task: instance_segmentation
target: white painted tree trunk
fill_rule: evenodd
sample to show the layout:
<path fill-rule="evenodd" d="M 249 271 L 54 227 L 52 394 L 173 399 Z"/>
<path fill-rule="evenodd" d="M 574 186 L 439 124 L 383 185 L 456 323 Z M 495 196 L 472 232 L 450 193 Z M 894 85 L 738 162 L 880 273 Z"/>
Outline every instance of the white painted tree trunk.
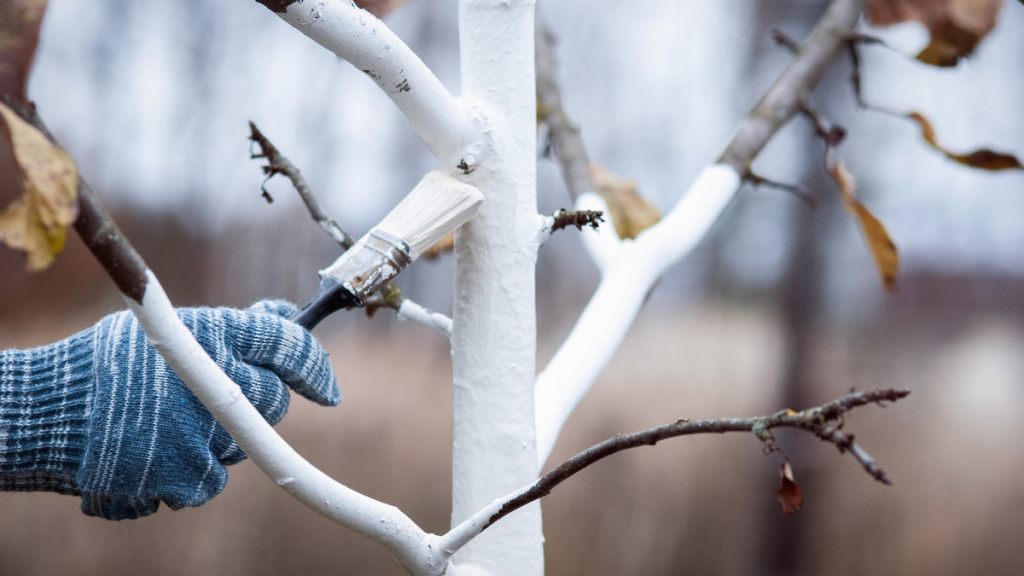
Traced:
<path fill-rule="evenodd" d="M 534 396 L 536 333 L 535 300 L 535 262 L 543 220 L 536 212 L 536 101 L 534 75 L 534 0 L 461 0 L 459 14 L 462 96 L 484 111 L 484 140 L 477 157 L 463 159 L 472 171 L 464 178 L 487 196 L 478 216 L 457 233 L 452 349 L 454 384 L 453 527 L 496 499 L 534 481 L 536 473 Z M 496 575 L 529 576 L 544 574 L 540 506 L 535 503 L 494 525 L 455 556 L 455 561 L 479 566 Z"/>

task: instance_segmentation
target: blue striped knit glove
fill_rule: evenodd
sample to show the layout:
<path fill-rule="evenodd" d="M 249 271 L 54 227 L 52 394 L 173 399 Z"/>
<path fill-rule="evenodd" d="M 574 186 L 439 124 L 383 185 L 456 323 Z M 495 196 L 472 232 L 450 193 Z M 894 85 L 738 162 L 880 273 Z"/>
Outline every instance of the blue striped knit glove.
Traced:
<path fill-rule="evenodd" d="M 150 345 L 132 312 L 124 311 L 107 316 L 91 328 L 52 345 L 28 350 L 0 351 L 0 490 L 42 490 L 81 495 L 83 513 L 115 520 L 148 516 L 156 511 L 161 499 L 173 509 L 204 504 L 226 487 L 227 466 L 245 459 L 245 454 Z M 296 308 L 282 301 L 263 301 L 245 310 L 222 308 L 181 308 L 177 313 L 202 346 L 270 423 L 275 425 L 286 413 L 289 401 L 288 387 L 318 404 L 335 405 L 341 400 L 335 377 L 323 348 L 307 331 L 286 319 Z"/>

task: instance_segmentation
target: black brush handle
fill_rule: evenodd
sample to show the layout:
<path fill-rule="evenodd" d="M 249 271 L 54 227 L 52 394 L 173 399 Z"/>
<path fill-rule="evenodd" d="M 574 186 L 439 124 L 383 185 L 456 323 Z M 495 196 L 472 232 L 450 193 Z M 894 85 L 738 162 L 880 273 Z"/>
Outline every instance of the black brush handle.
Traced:
<path fill-rule="evenodd" d="M 321 278 L 321 282 L 318 290 L 311 300 L 288 319 L 304 327 L 307 330 L 311 330 L 326 317 L 332 313 L 343 308 L 352 307 L 363 307 L 364 303 L 358 296 L 347 288 L 341 281 L 329 274 L 324 274 Z"/>

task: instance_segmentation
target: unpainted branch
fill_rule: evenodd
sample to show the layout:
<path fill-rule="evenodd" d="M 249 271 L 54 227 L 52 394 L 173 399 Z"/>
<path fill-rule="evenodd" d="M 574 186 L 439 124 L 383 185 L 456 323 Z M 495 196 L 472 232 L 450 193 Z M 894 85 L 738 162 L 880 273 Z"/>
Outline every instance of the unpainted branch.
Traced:
<path fill-rule="evenodd" d="M 799 43 L 790 36 L 786 34 L 780 29 L 773 29 L 771 32 L 773 41 L 778 45 L 787 48 L 794 56 L 799 53 L 800 47 Z"/>
<path fill-rule="evenodd" d="M 582 210 L 569 211 L 562 209 L 553 215 L 554 221 L 551 227 L 552 232 L 563 229 L 569 226 L 575 226 L 578 230 L 582 230 L 586 225 L 597 231 L 600 223 L 604 222 L 602 211 Z"/>
<path fill-rule="evenodd" d="M 868 4 L 868 0 L 833 0 L 807 39 L 796 51 L 796 57 L 754 108 L 742 121 L 733 139 L 719 158 L 719 162 L 729 164 L 740 174 L 748 173 L 750 164 L 774 134 L 800 110 L 809 94 L 817 84 L 835 59 L 847 45 L 847 40 L 853 33 L 860 16 Z"/>
<path fill-rule="evenodd" d="M 563 108 L 560 89 L 555 76 L 555 58 L 554 47 L 556 40 L 554 35 L 546 25 L 538 11 L 536 22 L 536 80 L 538 121 L 547 124 L 549 144 L 559 162 L 563 176 L 571 197 L 575 200 L 583 193 L 596 191 L 590 172 L 590 162 L 578 128 L 569 120 Z"/>
<path fill-rule="evenodd" d="M 795 196 L 806 203 L 812 208 L 816 208 L 818 203 L 817 199 L 809 190 L 798 184 L 791 184 L 768 179 L 748 170 L 748 172 L 743 176 L 743 180 L 757 187 L 763 186 L 777 189 L 792 193 Z"/>
<path fill-rule="evenodd" d="M 352 247 L 356 241 L 343 229 L 339 223 L 324 212 L 315 198 L 314 194 L 302 175 L 300 170 L 291 163 L 289 159 L 281 154 L 278 150 L 259 130 L 251 120 L 249 126 L 251 131 L 250 140 L 261 148 L 259 153 L 250 153 L 253 159 L 263 158 L 267 160 L 267 164 L 262 168 L 267 177 L 262 187 L 263 193 L 268 202 L 273 202 L 265 187 L 265 183 L 275 175 L 282 174 L 289 178 L 300 197 L 306 206 L 313 220 L 326 232 L 345 250 Z"/>
<path fill-rule="evenodd" d="M 894 402 L 909 395 L 910 390 L 876 389 L 862 392 L 851 392 L 836 400 L 815 408 L 797 412 L 787 409 L 768 416 L 696 420 L 681 419 L 671 424 L 634 433 L 615 436 L 580 453 L 545 474 L 529 487 L 508 500 L 487 521 L 484 529 L 501 518 L 533 501 L 546 496 L 558 485 L 592 464 L 611 455 L 631 448 L 654 445 L 661 440 L 687 435 L 734 432 L 753 432 L 765 445 L 768 452 L 775 450 L 775 438 L 771 431 L 775 428 L 793 428 L 810 432 L 819 438 L 836 446 L 840 453 L 849 452 L 873 478 L 886 485 L 891 485 L 891 480 L 874 459 L 854 442 L 854 436 L 841 431 L 842 415 L 857 407 L 888 402 Z"/>
<path fill-rule="evenodd" d="M 901 113 L 889 108 L 870 103 L 863 97 L 858 44 L 872 43 L 871 38 L 862 36 L 850 40 L 848 44 L 853 68 L 851 80 L 858 104 L 865 109 L 897 117 L 914 123 L 929 146 L 941 153 L 948 159 L 969 167 L 991 171 L 1016 170 L 1024 169 L 1024 165 L 1016 155 L 987 148 L 980 148 L 967 153 L 954 152 L 938 142 L 935 130 L 930 121 L 919 112 Z"/>

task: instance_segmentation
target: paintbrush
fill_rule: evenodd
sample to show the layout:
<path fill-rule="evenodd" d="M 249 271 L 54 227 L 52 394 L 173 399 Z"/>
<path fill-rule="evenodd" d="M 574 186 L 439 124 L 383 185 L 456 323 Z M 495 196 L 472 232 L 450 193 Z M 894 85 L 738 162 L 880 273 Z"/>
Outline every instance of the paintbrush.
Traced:
<path fill-rule="evenodd" d="M 320 271 L 321 284 L 314 297 L 289 319 L 310 330 L 331 313 L 342 308 L 364 306 L 364 300 L 441 239 L 470 219 L 476 213 L 485 197 L 474 187 L 459 181 L 439 171 L 433 171 L 424 176 L 420 182 L 387 216 L 326 269 Z"/>

